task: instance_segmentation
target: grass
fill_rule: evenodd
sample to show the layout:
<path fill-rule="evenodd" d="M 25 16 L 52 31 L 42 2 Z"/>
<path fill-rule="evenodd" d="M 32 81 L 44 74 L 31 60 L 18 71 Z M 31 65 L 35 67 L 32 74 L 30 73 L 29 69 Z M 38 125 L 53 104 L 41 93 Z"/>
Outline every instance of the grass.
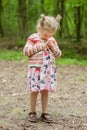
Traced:
<path fill-rule="evenodd" d="M 23 52 L 21 51 L 7 50 L 0 50 L 0 59 L 7 60 L 22 60 L 22 59 L 26 57 L 24 55 L 23 57 Z"/>
<path fill-rule="evenodd" d="M 60 65 L 76 65 L 87 66 L 87 60 L 81 59 L 80 60 L 76 59 L 65 58 L 61 58 L 58 60 L 56 60 L 56 63 Z"/>
<path fill-rule="evenodd" d="M 80 56 L 75 53 L 76 52 L 70 51 L 65 51 L 60 59 L 56 59 L 56 63 L 60 65 L 76 65 L 87 66 L 87 56 Z M 23 55 L 23 52 L 21 51 L 7 50 L 0 50 L 0 59 L 7 60 L 19 60 L 17 61 L 23 60 L 27 61 L 27 57 Z"/>

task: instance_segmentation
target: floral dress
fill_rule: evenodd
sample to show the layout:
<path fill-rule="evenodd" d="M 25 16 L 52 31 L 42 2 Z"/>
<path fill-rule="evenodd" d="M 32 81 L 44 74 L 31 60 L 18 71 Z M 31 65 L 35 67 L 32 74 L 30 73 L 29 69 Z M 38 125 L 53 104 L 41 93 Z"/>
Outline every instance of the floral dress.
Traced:
<path fill-rule="evenodd" d="M 48 49 L 44 51 L 43 56 L 43 63 L 42 67 L 28 67 L 27 83 L 27 85 L 26 90 L 35 92 L 45 90 L 49 90 L 47 91 L 54 92 L 56 89 L 57 84 L 56 81 L 56 66 L 55 64 L 51 62 L 51 57 L 50 50 Z"/>

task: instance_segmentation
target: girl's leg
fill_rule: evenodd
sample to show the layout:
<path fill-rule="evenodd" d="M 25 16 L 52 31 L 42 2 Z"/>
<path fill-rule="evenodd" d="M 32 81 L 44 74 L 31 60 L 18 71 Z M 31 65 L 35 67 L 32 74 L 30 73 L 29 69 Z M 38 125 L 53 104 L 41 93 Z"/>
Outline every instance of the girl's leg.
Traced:
<path fill-rule="evenodd" d="M 47 113 L 48 99 L 48 91 L 45 90 L 41 92 L 41 97 L 42 105 L 42 109 L 41 120 L 47 123 L 49 123 L 53 122 L 51 117 L 50 114 Z"/>
<path fill-rule="evenodd" d="M 38 92 L 31 92 L 30 95 L 30 108 L 29 119 L 28 120 L 32 122 L 37 122 L 38 120 L 36 110 L 36 104 L 37 100 Z"/>
<path fill-rule="evenodd" d="M 38 92 L 31 92 L 30 95 L 30 112 L 36 112 L 36 104 L 37 100 Z"/>
<path fill-rule="evenodd" d="M 42 113 L 47 113 L 48 100 L 48 91 L 47 90 L 43 90 L 42 92 L 41 90 L 41 96 L 42 108 Z"/>

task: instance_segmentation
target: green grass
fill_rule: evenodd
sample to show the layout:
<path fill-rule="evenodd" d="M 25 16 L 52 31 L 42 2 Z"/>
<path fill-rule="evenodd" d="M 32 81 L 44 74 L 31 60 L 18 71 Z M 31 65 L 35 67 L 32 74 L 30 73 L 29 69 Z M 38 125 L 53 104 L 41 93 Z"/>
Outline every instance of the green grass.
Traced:
<path fill-rule="evenodd" d="M 22 51 L 18 51 L 10 50 L 0 50 L 0 59 L 7 60 L 22 60 L 22 59 L 26 57 L 24 56 Z"/>
<path fill-rule="evenodd" d="M 87 60 L 82 59 L 78 60 L 80 59 L 75 59 L 65 58 L 61 58 L 58 60 L 56 60 L 56 63 L 60 65 L 76 65 L 87 66 Z"/>
<path fill-rule="evenodd" d="M 56 63 L 60 65 L 76 65 L 87 66 L 87 57 L 86 56 L 82 56 L 76 55 L 74 52 L 74 55 L 71 51 L 70 53 L 65 52 L 61 58 L 60 59 L 56 59 Z M 27 61 L 27 57 L 23 55 L 23 52 L 21 51 L 7 50 L 0 50 L 0 59 L 7 60 L 18 60 L 18 61 L 22 60 Z M 72 56 L 71 54 L 72 53 Z"/>

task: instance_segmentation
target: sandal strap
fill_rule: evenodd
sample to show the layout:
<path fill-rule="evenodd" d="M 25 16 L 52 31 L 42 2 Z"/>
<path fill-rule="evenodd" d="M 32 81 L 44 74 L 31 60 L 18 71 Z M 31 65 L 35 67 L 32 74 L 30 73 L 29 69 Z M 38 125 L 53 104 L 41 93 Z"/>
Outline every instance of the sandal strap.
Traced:
<path fill-rule="evenodd" d="M 51 118 L 50 114 L 46 113 L 42 113 L 41 118 L 43 121 L 48 123 L 52 122 L 52 118 Z"/>

